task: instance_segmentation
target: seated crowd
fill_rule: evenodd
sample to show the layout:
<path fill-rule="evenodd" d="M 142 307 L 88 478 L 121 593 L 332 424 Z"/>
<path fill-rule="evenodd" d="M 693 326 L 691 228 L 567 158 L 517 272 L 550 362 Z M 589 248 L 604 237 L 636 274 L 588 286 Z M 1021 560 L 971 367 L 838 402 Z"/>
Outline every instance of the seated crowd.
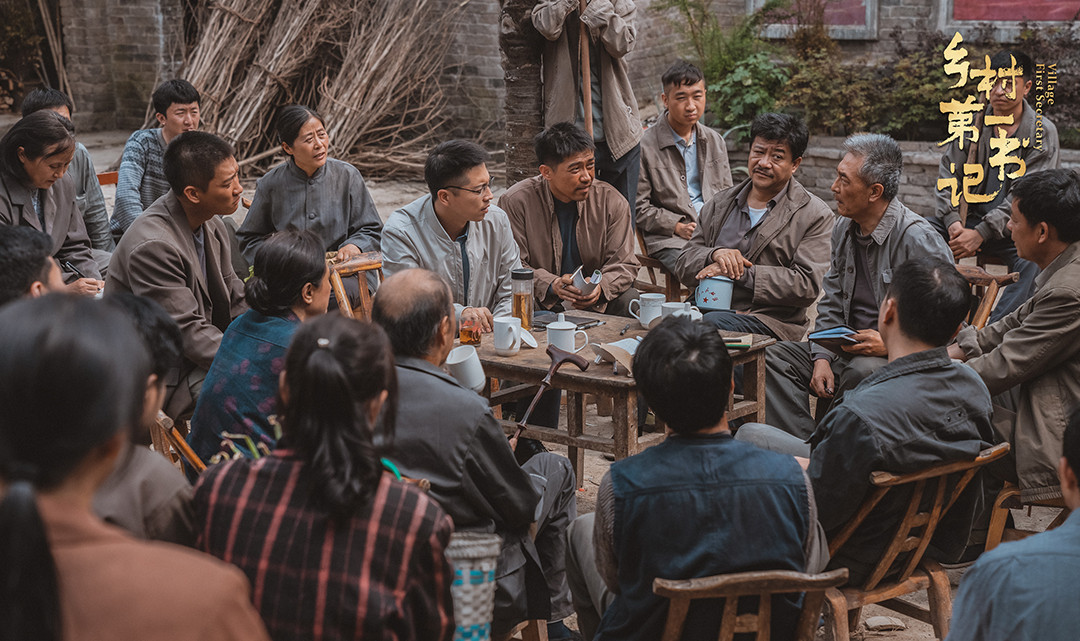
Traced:
<path fill-rule="evenodd" d="M 423 169 L 428 193 L 382 219 L 357 168 L 329 156 L 328 123 L 307 106 L 287 105 L 274 120 L 285 160 L 260 179 L 242 226 L 231 224 L 243 191 L 233 145 L 199 128 L 200 93 L 183 79 L 164 82 L 152 95 L 159 128 L 135 131 L 124 148 L 111 218 L 86 148 L 75 139 L 70 98 L 54 90 L 36 90 L 0 143 L 0 614 L 5 639 L 449 639 L 454 636 L 453 571 L 445 555 L 454 531 L 498 534 L 492 638 L 505 640 L 523 621 L 545 621 L 550 640 L 575 638 L 564 621 L 573 614 L 585 639 L 658 639 L 669 603 L 653 592 L 653 581 L 769 569 L 812 573 L 846 567 L 849 585 L 861 585 L 887 547 L 911 495 L 888 494 L 830 557 L 830 546 L 872 493 L 871 472 L 903 474 L 973 458 L 998 442 L 1011 445 L 1009 457 L 980 471 L 942 517 L 925 557 L 941 563 L 971 562 L 984 551 L 992 502 L 1007 482 L 1018 487 L 1022 501 L 1080 506 L 1080 174 L 1060 167 L 1054 125 L 1043 118 L 1048 150 L 1029 158 L 1026 175 L 995 183 L 995 198 L 961 216 L 945 197 L 935 212 L 914 212 L 899 199 L 904 159 L 899 143 L 881 133 L 848 136 L 831 188 L 836 212 L 795 178 L 810 143 L 806 124 L 790 114 L 761 113 L 751 122 L 746 178 L 735 184 L 724 139 L 704 124 L 705 80 L 699 68 L 679 61 L 661 77 L 664 112 L 645 133 L 622 127 L 622 110 L 593 107 L 609 138 L 585 131 L 580 111 L 548 125 L 533 141 L 538 174 L 513 185 L 495 203 L 487 151 L 473 142 L 453 139 L 434 146 Z M 463 322 L 492 333 L 496 318 L 512 314 L 512 278 L 526 274 L 536 310 L 629 316 L 638 270 L 638 241 L 671 277 L 691 289 L 713 276 L 732 280 L 730 310 L 667 318 L 647 332 L 633 357 L 633 375 L 642 401 L 668 429 L 660 444 L 611 465 L 599 484 L 595 512 L 578 516 L 576 475 L 569 459 L 528 438 L 508 437 L 488 402 L 443 369 Z M 1073 582 L 1076 516 L 1056 530 L 984 554 L 960 585 L 950 639 L 1067 639 L 1078 624 Z M 730 418 L 729 391 L 742 392 L 742 375 L 718 330 L 765 335 L 765 424 Z M 953 262 L 980 252 L 998 255 L 1020 274 L 985 327 L 969 326 L 972 288 Z M 1009 135 L 1033 127 L 1027 72 L 1008 88 L 999 80 L 986 114 L 1010 119 Z M 178 469 L 149 442 L 169 419 L 185 429 L 194 457 L 210 467 Z M 331 285 L 332 264 L 380 251 L 386 275 Z M 797 594 L 772 598 L 773 639 L 792 639 L 801 601 Z M 722 611 L 709 605 L 690 608 L 684 639 L 714 638 Z M 557 427 L 562 392 L 543 393 L 529 423 Z M 854 333 L 843 347 L 808 340 L 808 334 L 845 326 Z M 370 322 L 335 313 L 339 294 L 353 307 L 369 293 Z M 1007 51 L 993 58 L 994 69 L 1010 66 L 1024 54 Z M 589 292 L 574 284 L 578 272 L 601 277 Z M 622 65 L 605 42 L 597 58 Z"/>

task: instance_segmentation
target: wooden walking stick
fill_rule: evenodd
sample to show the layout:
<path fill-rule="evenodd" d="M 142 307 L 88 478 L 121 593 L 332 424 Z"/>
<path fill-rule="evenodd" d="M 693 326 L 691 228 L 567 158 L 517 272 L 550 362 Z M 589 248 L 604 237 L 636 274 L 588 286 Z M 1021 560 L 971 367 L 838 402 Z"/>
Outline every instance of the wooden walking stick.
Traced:
<path fill-rule="evenodd" d="M 591 87 L 591 67 L 590 58 L 588 25 L 581 21 L 579 30 L 580 34 L 579 42 L 580 64 L 582 80 L 582 88 L 583 106 L 585 129 L 591 138 L 593 134 L 593 123 Z M 587 0 L 580 0 L 579 20 L 586 10 Z"/>
<path fill-rule="evenodd" d="M 540 385 L 529 406 L 519 420 L 517 429 L 511 440 L 518 438 L 525 429 L 527 421 L 542 395 L 550 388 L 553 376 L 562 365 L 568 362 L 578 367 L 581 371 L 585 371 L 589 366 L 589 361 L 577 354 L 560 349 L 550 344 L 546 351 L 552 361 L 546 376 L 541 380 Z"/>

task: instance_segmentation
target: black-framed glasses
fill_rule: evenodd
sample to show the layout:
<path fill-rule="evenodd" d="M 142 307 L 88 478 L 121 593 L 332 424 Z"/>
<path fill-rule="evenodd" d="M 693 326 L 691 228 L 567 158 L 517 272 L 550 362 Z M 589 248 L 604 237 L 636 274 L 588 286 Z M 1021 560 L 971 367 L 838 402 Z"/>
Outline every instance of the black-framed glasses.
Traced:
<path fill-rule="evenodd" d="M 486 192 L 492 192 L 490 183 L 486 183 L 478 188 L 469 188 L 460 186 L 448 185 L 443 188 L 450 188 L 457 189 L 469 192 L 474 194 L 478 196 L 482 196 Z"/>

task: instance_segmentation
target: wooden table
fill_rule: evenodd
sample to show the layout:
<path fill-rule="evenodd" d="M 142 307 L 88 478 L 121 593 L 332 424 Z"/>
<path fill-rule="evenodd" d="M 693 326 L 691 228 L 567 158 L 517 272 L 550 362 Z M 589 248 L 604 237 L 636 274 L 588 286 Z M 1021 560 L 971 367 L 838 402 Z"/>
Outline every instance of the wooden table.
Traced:
<path fill-rule="evenodd" d="M 594 363 L 595 353 L 590 346 L 580 352 L 591 364 L 584 373 L 568 362 L 553 377 L 553 386 L 566 392 L 567 430 L 529 425 L 522 435 L 545 442 L 565 445 L 580 488 L 583 484 L 584 449 L 612 454 L 618 459 L 626 458 L 664 439 L 662 426 L 657 432 L 638 435 L 636 382 L 620 367 L 619 373 L 613 373 L 612 363 Z M 496 355 L 491 335 L 486 335 L 478 351 L 488 382 L 484 392 L 494 406 L 522 398 L 531 398 L 540 380 L 546 375 L 551 363 L 546 351 L 546 331 L 534 331 L 538 349 L 523 348 L 517 355 L 507 357 Z M 743 365 L 744 395 L 729 397 L 728 419 L 751 416 L 760 423 L 765 421 L 765 348 L 776 340 L 762 335 L 755 335 L 750 349 L 731 350 L 734 365 Z M 646 334 L 636 320 L 574 310 L 572 316 L 603 320 L 604 324 L 586 330 L 591 343 L 607 343 Z M 585 434 L 585 394 L 613 397 L 613 438 Z M 524 383 L 492 392 L 496 378 Z M 512 435 L 518 424 L 503 420 L 504 432 Z M 628 324 L 632 325 L 625 335 L 618 334 Z"/>

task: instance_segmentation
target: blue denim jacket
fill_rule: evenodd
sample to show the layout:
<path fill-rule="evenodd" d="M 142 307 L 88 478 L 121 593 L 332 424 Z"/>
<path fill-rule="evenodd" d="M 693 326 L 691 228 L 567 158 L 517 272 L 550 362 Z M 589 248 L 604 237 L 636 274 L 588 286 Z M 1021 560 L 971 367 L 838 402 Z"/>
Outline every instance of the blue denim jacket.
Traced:
<path fill-rule="evenodd" d="M 774 569 L 805 571 L 807 561 L 805 547 L 812 526 L 810 496 L 803 473 L 794 458 L 767 451 L 733 439 L 729 433 L 703 436 L 677 435 L 637 455 L 613 464 L 610 473 L 615 500 L 614 541 L 618 570 L 619 593 L 605 613 L 596 636 L 597 640 L 622 639 L 659 640 L 667 613 L 666 601 L 652 593 L 653 578 L 692 578 L 724 573 Z M 690 608 L 683 639 L 715 639 L 722 611 L 712 603 Z M 799 600 L 779 596 L 773 600 L 773 639 L 790 638 L 797 620 Z"/>

